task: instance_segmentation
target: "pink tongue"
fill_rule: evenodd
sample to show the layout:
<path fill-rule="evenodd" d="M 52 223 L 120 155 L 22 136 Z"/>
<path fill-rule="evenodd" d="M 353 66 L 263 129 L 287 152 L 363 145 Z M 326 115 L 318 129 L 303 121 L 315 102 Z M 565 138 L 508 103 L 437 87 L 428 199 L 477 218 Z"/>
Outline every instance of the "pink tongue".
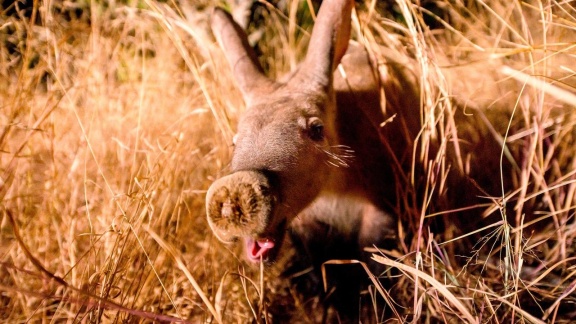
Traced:
<path fill-rule="evenodd" d="M 246 251 L 250 260 L 254 262 L 260 261 L 261 258 L 266 258 L 266 254 L 268 250 L 271 250 L 274 246 L 274 242 L 266 239 L 260 240 L 246 239 Z"/>

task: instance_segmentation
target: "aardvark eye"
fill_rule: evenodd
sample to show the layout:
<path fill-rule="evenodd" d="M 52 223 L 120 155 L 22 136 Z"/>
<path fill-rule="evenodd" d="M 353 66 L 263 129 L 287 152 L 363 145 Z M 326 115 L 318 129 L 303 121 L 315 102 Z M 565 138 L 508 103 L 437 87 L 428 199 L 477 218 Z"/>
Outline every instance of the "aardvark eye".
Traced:
<path fill-rule="evenodd" d="M 311 118 L 308 124 L 308 129 L 310 138 L 314 141 L 320 141 L 324 139 L 324 127 L 322 122 L 319 118 L 313 117 L 315 118 Z"/>

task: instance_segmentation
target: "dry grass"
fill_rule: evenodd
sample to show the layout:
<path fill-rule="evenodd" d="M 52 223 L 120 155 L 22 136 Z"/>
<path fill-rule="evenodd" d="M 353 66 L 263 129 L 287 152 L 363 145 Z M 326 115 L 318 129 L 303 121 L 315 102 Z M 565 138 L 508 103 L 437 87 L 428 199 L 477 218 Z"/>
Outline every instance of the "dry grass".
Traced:
<path fill-rule="evenodd" d="M 282 262 L 271 269 L 251 269 L 238 259 L 238 247 L 221 245 L 209 231 L 204 214 L 204 194 L 211 181 L 226 173 L 234 124 L 243 104 L 222 55 L 207 28 L 208 8 L 218 1 L 201 0 L 187 6 L 152 1 L 120 3 L 101 1 L 56 4 L 41 1 L 24 16 L 3 11 L 0 23 L 0 321 L 13 323 L 69 320 L 97 322 L 136 321 L 241 322 L 278 320 L 279 309 L 307 323 L 323 317 L 317 300 L 303 300 L 280 275 Z M 382 63 L 392 57 L 409 67 L 421 94 L 419 116 L 422 127 L 406 162 L 398 189 L 406 200 L 398 202 L 399 234 L 398 248 L 375 256 L 375 260 L 397 270 L 393 287 L 375 291 L 387 296 L 396 311 L 388 315 L 403 322 L 570 322 L 576 320 L 576 220 L 576 150 L 574 146 L 576 119 L 576 10 L 570 2 L 438 1 L 444 13 L 435 17 L 442 29 L 429 30 L 422 20 L 425 11 L 406 1 L 400 0 L 394 5 L 395 19 L 380 10 L 378 1 L 365 1 L 355 20 L 356 35 Z M 296 14 L 272 11 L 259 47 L 270 58 L 264 63 L 275 76 L 293 68 L 304 49 L 307 33 L 296 27 Z M 462 203 L 453 201 L 461 187 L 451 177 L 464 174 L 474 175 L 489 197 L 475 197 Z M 480 229 L 462 231 L 469 218 L 484 216 Z M 488 138 L 500 144 L 497 151 L 485 151 L 481 145 Z"/>

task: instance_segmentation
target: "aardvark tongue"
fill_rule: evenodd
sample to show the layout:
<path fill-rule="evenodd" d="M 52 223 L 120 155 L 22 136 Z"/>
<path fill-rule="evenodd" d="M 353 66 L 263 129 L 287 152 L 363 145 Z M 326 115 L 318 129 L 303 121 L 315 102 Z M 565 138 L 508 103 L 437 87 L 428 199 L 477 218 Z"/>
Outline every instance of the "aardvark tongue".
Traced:
<path fill-rule="evenodd" d="M 246 239 L 246 251 L 249 259 L 254 262 L 258 262 L 261 258 L 264 259 L 266 258 L 267 251 L 271 250 L 274 246 L 274 242 L 270 240 L 266 239 L 257 240 L 251 239 Z"/>

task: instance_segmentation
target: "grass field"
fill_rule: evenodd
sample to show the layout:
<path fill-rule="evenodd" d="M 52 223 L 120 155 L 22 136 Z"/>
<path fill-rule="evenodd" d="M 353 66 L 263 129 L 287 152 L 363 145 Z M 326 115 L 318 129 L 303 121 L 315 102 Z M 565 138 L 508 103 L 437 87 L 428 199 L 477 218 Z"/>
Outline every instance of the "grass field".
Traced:
<path fill-rule="evenodd" d="M 0 322 L 161 322 L 178 321 L 194 323 L 277 322 L 291 315 L 300 322 L 317 322 L 323 317 L 320 298 L 303 297 L 282 275 L 283 259 L 269 269 L 254 269 L 242 260 L 241 246 L 221 244 L 208 229 L 204 207 L 205 192 L 211 182 L 227 173 L 235 122 L 245 105 L 208 27 L 210 7 L 223 2 L 214 0 L 170 1 L 93 1 L 67 2 L 35 1 L 1 3 L 0 39 Z M 420 95 L 420 126 L 398 186 L 398 245 L 395 249 L 376 253 L 376 260 L 396 270 L 392 287 L 384 287 L 391 302 L 385 314 L 390 322 L 570 323 L 576 320 L 576 7 L 571 1 L 443 0 L 425 2 L 422 8 L 407 0 L 387 1 L 357 1 L 352 34 L 369 49 L 379 63 L 391 56 L 406 66 Z M 251 30 L 258 35 L 262 62 L 272 76 L 293 70 L 305 51 L 312 20 L 306 1 L 288 0 L 283 10 L 262 3 Z M 456 175 L 472 179 L 486 194 L 467 197 L 465 203 L 453 202 L 463 189 L 451 180 Z M 500 144 L 496 150 L 483 150 L 486 137 Z M 478 229 L 463 227 L 473 217 Z M 401 96 L 383 88 L 388 97 Z M 286 260 L 298 252 L 287 251 Z"/>

